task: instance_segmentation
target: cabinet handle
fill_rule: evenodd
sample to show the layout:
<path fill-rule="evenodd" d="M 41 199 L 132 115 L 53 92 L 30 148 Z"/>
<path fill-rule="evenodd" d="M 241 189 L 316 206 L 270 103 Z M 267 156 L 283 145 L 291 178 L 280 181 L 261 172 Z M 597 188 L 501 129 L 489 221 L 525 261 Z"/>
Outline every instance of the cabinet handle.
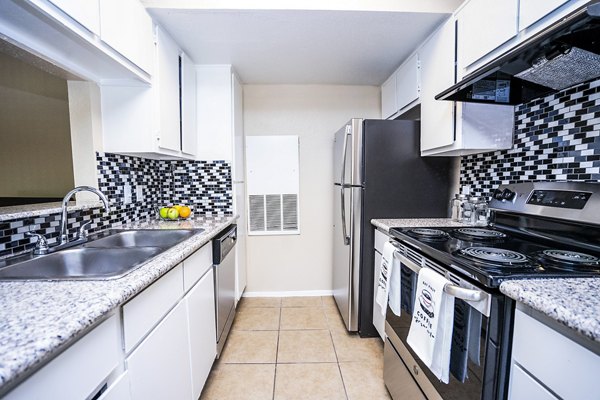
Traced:
<path fill-rule="evenodd" d="M 419 373 L 419 369 L 417 365 L 413 365 L 413 371 L 415 375 L 418 375 Z"/>

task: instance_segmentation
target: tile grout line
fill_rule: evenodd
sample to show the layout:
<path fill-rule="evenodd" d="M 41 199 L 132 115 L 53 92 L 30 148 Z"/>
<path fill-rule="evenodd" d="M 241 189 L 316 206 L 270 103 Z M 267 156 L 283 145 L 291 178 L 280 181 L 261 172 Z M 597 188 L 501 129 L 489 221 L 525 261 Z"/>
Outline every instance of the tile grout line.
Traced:
<path fill-rule="evenodd" d="M 276 378 L 277 374 L 278 358 L 279 344 L 281 328 L 281 324 L 282 304 L 283 300 L 280 300 L 279 315 L 277 339 L 276 349 L 275 362 L 274 369 L 273 386 L 272 399 L 275 400 Z"/>
<path fill-rule="evenodd" d="M 325 313 L 324 313 L 326 319 L 328 323 L 328 328 L 333 347 L 337 365 L 345 395 L 346 399 L 347 400 L 349 399 L 345 381 L 342 373 L 339 359 L 336 348 L 334 338 L 333 340 L 332 328 L 329 324 L 330 320 L 329 316 Z"/>

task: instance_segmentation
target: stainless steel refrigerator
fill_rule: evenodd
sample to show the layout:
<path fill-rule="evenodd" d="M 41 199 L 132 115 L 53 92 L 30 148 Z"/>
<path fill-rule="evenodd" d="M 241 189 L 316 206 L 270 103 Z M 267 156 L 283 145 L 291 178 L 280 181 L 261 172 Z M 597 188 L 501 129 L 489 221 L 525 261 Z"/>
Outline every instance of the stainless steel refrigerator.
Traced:
<path fill-rule="evenodd" d="M 357 331 L 364 337 L 378 336 L 372 323 L 374 268 L 374 229 L 370 221 L 375 218 L 399 218 L 444 217 L 448 216 L 448 204 L 452 185 L 453 159 L 445 157 L 420 157 L 420 144 L 419 125 L 418 121 L 394 120 L 374 120 L 352 119 L 335 134 L 334 151 L 334 174 L 333 289 L 336 302 L 348 330 Z"/>

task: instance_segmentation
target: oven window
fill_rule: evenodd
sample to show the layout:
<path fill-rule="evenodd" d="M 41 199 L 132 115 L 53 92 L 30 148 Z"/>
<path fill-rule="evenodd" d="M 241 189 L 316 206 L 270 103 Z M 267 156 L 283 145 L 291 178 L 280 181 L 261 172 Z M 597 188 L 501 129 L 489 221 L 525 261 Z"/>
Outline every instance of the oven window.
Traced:
<path fill-rule="evenodd" d="M 488 327 L 489 319 L 460 299 L 455 299 L 453 338 L 451 357 L 450 380 L 448 384 L 441 383 L 419 359 L 406 342 L 415 304 L 416 287 L 418 275 L 405 265 L 401 264 L 401 316 L 396 316 L 388 306 L 385 319 L 396 334 L 418 363 L 440 395 L 446 400 L 478 400 L 482 398 L 484 373 L 486 344 L 488 339 Z"/>

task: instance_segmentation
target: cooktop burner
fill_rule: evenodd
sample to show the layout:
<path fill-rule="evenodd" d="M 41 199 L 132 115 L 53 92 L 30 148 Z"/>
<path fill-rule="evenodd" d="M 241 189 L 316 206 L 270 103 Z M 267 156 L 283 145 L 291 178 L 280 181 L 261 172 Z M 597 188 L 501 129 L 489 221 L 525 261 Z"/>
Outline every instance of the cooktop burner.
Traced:
<path fill-rule="evenodd" d="M 407 231 L 408 234 L 414 237 L 425 240 L 445 240 L 450 236 L 445 232 L 439 229 L 423 228 L 415 228 Z"/>
<path fill-rule="evenodd" d="M 565 250 L 551 249 L 547 249 L 536 253 L 533 255 L 542 262 L 549 264 L 554 268 L 567 271 L 600 272 L 600 258 L 589 254 L 578 252 Z"/>
<path fill-rule="evenodd" d="M 477 261 L 484 261 L 504 265 L 516 265 L 520 266 L 530 262 L 528 258 L 524 254 L 514 251 L 505 249 L 490 247 L 467 247 L 458 251 L 459 254 L 467 258 L 473 259 Z"/>
<path fill-rule="evenodd" d="M 494 230 L 482 228 L 460 228 L 452 231 L 453 236 L 465 240 L 494 240 L 503 239 L 507 238 L 507 234 Z"/>

